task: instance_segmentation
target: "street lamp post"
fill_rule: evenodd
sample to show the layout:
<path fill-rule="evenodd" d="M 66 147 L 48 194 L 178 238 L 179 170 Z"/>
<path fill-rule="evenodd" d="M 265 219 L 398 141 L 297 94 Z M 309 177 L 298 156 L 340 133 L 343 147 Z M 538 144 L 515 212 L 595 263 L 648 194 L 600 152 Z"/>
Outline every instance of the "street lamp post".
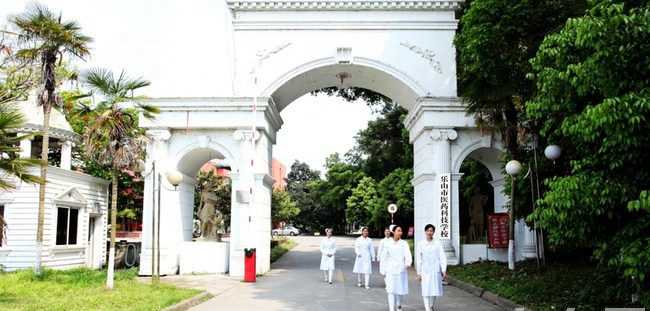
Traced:
<path fill-rule="evenodd" d="M 520 173 L 522 167 L 520 162 L 516 160 L 512 160 L 507 163 L 505 168 L 507 173 L 511 176 L 511 196 L 510 200 L 509 221 L 509 234 L 508 257 L 509 269 L 514 271 L 515 267 L 515 263 L 516 259 L 515 254 L 515 246 L 514 241 L 515 237 L 514 222 L 515 194 L 515 183 L 516 175 Z"/>

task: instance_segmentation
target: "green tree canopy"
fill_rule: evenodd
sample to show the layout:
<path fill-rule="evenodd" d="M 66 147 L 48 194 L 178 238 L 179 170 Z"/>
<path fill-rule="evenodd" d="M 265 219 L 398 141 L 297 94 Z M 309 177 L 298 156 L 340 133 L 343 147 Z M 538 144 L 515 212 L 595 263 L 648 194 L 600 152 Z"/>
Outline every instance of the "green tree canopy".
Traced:
<path fill-rule="evenodd" d="M 273 189 L 271 200 L 271 218 L 272 222 L 277 223 L 281 221 L 284 221 L 288 223 L 292 223 L 294 218 L 300 213 L 300 210 L 295 202 L 292 201 L 290 195 L 287 191 L 280 189 Z"/>
<path fill-rule="evenodd" d="M 347 223 L 350 224 L 354 223 L 368 226 L 371 216 L 371 212 L 378 198 L 377 187 L 376 183 L 370 176 L 365 176 L 360 181 L 356 187 L 352 190 L 352 194 L 347 199 L 347 207 L 345 211 L 346 219 Z"/>
<path fill-rule="evenodd" d="M 294 217 L 294 225 L 301 227 L 309 231 L 321 231 L 319 220 L 317 208 L 318 204 L 311 195 L 311 190 L 310 183 L 320 180 L 320 172 L 317 170 L 312 170 L 306 163 L 296 160 L 291 166 L 290 171 L 285 179 L 287 184 L 285 189 L 288 192 L 292 202 L 295 202 L 300 211 L 298 215 Z"/>
<path fill-rule="evenodd" d="M 365 175 L 358 167 L 345 163 L 335 163 L 329 167 L 325 180 L 321 180 L 313 183 L 310 186 L 312 198 L 319 203 L 317 209 L 319 218 L 318 221 L 322 224 L 331 227 L 337 232 L 346 232 L 346 218 L 347 198 L 352 194 L 352 190 L 357 187 L 358 183 Z"/>
<path fill-rule="evenodd" d="M 545 36 L 558 30 L 567 18 L 583 12 L 585 0 L 543 0 L 539 1 L 519 0 L 512 1 L 490 0 L 466 1 L 465 8 L 460 19 L 459 31 L 454 40 L 458 59 L 458 72 L 459 94 L 467 105 L 467 114 L 475 117 L 477 127 L 494 130 L 501 134 L 504 146 L 512 156 L 516 155 L 518 146 L 517 139 L 520 131 L 519 124 L 520 113 L 524 111 L 523 103 L 535 93 L 534 83 L 525 78 L 531 67 L 528 60 L 534 57 L 539 45 Z"/>
<path fill-rule="evenodd" d="M 650 109 L 650 59 L 646 56 L 650 48 L 650 9 L 647 2 L 600 1 L 583 17 L 568 20 L 562 31 L 546 38 L 532 64 L 534 73 L 529 76 L 536 81 L 539 93 L 528 105 L 528 113 L 541 127 L 541 133 L 545 138 L 562 146 L 564 157 L 557 161 L 560 175 L 547 181 L 549 189 L 539 202 L 540 208 L 530 217 L 537 217 L 539 226 L 547 229 L 549 240 L 554 245 L 565 248 L 583 247 L 596 248 L 595 257 L 604 264 L 616 268 L 623 280 L 621 290 L 639 294 L 646 307 L 650 305 L 650 288 L 647 276 L 650 271 L 650 213 L 647 207 L 647 192 L 650 188 L 650 164 L 648 160 L 650 149 L 649 123 Z"/>
<path fill-rule="evenodd" d="M 391 108 L 386 110 L 386 114 L 379 116 L 375 120 L 369 121 L 366 129 L 359 131 L 356 137 L 356 144 L 354 148 L 346 154 L 346 162 L 360 166 L 367 175 L 372 177 L 376 180 L 381 180 L 391 172 L 399 168 L 407 168 L 413 166 L 413 148 L 409 141 L 409 134 L 403 124 L 404 118 L 409 111 L 395 104 L 385 106 Z"/>

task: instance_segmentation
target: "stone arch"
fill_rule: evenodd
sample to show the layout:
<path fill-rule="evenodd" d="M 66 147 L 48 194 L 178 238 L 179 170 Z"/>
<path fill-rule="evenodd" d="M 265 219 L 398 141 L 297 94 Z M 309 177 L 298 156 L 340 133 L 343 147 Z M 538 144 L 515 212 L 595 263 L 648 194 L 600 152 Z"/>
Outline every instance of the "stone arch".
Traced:
<path fill-rule="evenodd" d="M 504 213 L 508 212 L 508 207 L 509 197 L 503 194 L 506 175 L 502 172 L 499 157 L 507 151 L 503 148 L 499 137 L 495 138 L 490 135 L 484 135 L 480 133 L 478 129 L 468 130 L 467 131 L 473 138 L 469 140 L 460 147 L 453 161 L 453 172 L 459 172 L 463 161 L 468 158 L 473 159 L 478 161 L 486 167 L 490 173 L 492 179 L 489 183 L 492 187 L 492 194 L 495 213 Z M 486 257 L 492 260 L 507 261 L 507 249 L 498 249 L 488 248 L 483 244 L 469 244 L 461 246 L 462 258 L 462 263 L 466 263 L 476 261 Z M 535 250 L 534 241 L 530 229 L 526 226 L 524 222 L 516 221 L 515 226 L 515 247 L 518 259 L 523 258 L 535 256 Z"/>
<path fill-rule="evenodd" d="M 419 97 L 426 95 L 426 91 L 410 76 L 385 63 L 367 58 L 355 58 L 354 64 L 337 64 L 333 58 L 324 58 L 305 63 L 281 74 L 260 93 L 261 97 L 271 97 L 279 113 L 299 97 L 317 89 L 341 85 L 340 78 L 336 76 L 341 73 L 347 73 L 352 76 L 343 80 L 344 86 L 352 86 L 376 91 L 389 98 L 408 110 Z"/>
<path fill-rule="evenodd" d="M 399 1 L 393 3 L 322 1 L 291 1 L 278 5 L 278 1 L 227 1 L 230 12 L 227 46 L 232 58 L 223 60 L 233 69 L 226 80 L 215 83 L 216 98 L 159 98 L 151 102 L 163 111 L 154 123 L 140 118 L 140 127 L 159 130 L 164 141 L 158 146 L 148 145 L 147 150 L 153 160 L 182 170 L 186 177 L 176 192 L 162 191 L 163 201 L 168 205 L 161 226 L 172 233 L 163 240 L 163 271 L 169 273 L 183 264 L 179 258 L 183 244 L 193 244 L 184 225 L 191 209 L 198 160 L 208 150 L 215 150 L 232 161 L 232 232 L 229 249 L 228 268 L 232 277 L 244 275 L 244 249 L 257 248 L 255 273 L 264 273 L 270 269 L 270 226 L 272 179 L 270 173 L 274 145 L 283 121 L 279 113 L 302 95 L 317 89 L 347 84 L 381 93 L 409 111 L 404 121 L 414 152 L 414 225 L 422 229 L 426 223 L 440 224 L 438 233 L 451 265 L 469 258 L 460 247 L 458 227 L 458 187 L 460 162 L 467 157 L 480 157 L 485 149 L 491 157 L 499 150 L 487 136 L 482 138 L 471 116 L 467 116 L 464 103 L 457 98 L 454 38 L 458 23 L 454 11 L 460 7 L 462 0 L 421 2 Z M 153 193 L 150 180 L 145 182 L 145 213 L 153 214 Z M 153 255 L 151 249 L 143 248 L 142 275 L 152 271 L 146 264 Z M 143 243 L 150 243 L 153 220 L 148 223 L 145 215 Z M 488 166 L 494 177 L 499 175 L 495 160 Z M 495 189 L 503 186 L 503 177 L 492 182 Z M 415 230 L 415 241 L 424 239 L 422 230 Z M 351 76 L 341 81 L 341 73 L 347 73 Z M 182 238 L 173 230 L 184 232 Z"/>
<path fill-rule="evenodd" d="M 477 140 L 465 146 L 458 152 L 456 157 L 453 161 L 454 165 L 451 169 L 455 172 L 460 172 L 460 168 L 464 159 L 471 158 L 481 162 L 491 173 L 493 180 L 495 180 L 503 177 L 500 170 L 500 166 L 498 164 L 498 158 L 504 151 L 499 142 L 493 144 L 491 136 L 479 136 Z"/>
<path fill-rule="evenodd" d="M 197 173 L 202 165 L 208 161 L 216 158 L 230 160 L 231 171 L 237 171 L 239 168 L 239 162 L 235 156 L 224 146 L 218 142 L 208 141 L 206 145 L 202 146 L 199 142 L 196 142 L 186 145 L 175 154 L 171 156 L 172 167 L 184 174 L 190 176 Z M 209 157 L 204 157 L 207 153 Z M 201 160 L 202 157 L 205 160 Z"/>

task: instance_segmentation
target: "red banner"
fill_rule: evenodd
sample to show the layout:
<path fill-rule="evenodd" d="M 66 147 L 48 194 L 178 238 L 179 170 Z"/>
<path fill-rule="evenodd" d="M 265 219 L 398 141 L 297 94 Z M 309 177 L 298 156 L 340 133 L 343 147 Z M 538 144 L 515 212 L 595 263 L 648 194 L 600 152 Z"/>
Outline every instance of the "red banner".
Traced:
<path fill-rule="evenodd" d="M 489 246 L 491 248 L 508 248 L 509 238 L 509 230 L 508 213 L 497 213 L 495 214 L 488 214 L 488 224 Z"/>

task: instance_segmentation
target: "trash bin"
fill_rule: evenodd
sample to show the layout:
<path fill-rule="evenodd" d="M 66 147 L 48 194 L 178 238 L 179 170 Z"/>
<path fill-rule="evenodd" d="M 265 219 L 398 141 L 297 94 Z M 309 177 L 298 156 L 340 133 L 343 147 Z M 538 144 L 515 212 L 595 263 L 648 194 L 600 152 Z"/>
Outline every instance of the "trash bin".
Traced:
<path fill-rule="evenodd" d="M 245 261 L 244 263 L 245 265 L 244 282 L 255 282 L 256 280 L 256 249 L 254 248 L 245 248 Z"/>

